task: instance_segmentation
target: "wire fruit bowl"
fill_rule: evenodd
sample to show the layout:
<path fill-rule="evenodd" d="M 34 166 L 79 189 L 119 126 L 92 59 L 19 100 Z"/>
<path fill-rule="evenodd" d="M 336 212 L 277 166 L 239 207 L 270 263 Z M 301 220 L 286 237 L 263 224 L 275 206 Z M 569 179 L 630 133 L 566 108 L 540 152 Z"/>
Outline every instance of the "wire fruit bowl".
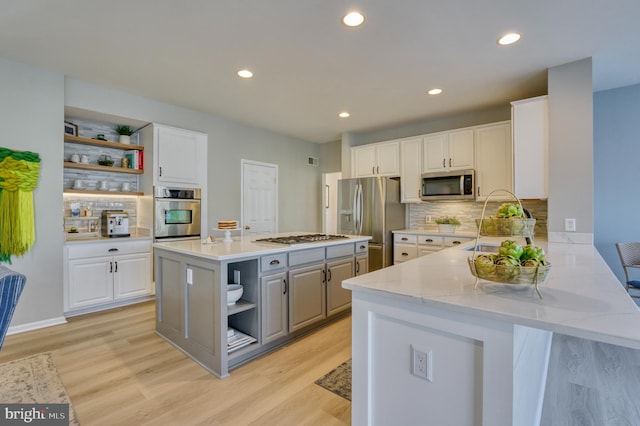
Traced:
<path fill-rule="evenodd" d="M 468 257 L 468 264 L 471 272 L 476 278 L 503 284 L 516 285 L 534 285 L 539 297 L 542 298 L 538 285 L 545 281 L 552 265 L 548 263 L 542 265 L 534 266 L 504 265 L 476 265 L 474 257 Z"/>
<path fill-rule="evenodd" d="M 536 219 L 516 217 L 508 218 L 487 217 L 480 219 L 476 219 L 476 223 L 478 227 L 480 236 L 531 236 L 534 234 L 534 230 Z"/>

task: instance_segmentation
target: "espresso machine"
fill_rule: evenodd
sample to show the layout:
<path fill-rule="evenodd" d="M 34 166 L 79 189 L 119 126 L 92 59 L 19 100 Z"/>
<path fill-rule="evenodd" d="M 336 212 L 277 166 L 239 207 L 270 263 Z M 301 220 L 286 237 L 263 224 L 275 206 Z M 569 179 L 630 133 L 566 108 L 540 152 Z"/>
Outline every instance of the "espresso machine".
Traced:
<path fill-rule="evenodd" d="M 122 210 L 102 210 L 102 235 L 105 237 L 130 237 L 129 228 L 129 221 L 128 214 Z"/>

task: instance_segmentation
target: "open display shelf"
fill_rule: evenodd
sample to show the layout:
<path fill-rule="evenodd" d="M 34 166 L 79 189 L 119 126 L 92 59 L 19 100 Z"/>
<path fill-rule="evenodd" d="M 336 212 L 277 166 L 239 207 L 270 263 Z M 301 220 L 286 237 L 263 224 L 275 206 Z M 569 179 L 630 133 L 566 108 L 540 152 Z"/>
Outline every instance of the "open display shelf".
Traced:
<path fill-rule="evenodd" d="M 124 144 L 117 142 L 87 138 L 64 134 L 64 141 L 67 142 L 85 145 L 124 150 L 136 150 L 143 151 L 145 147 L 138 145 Z"/>

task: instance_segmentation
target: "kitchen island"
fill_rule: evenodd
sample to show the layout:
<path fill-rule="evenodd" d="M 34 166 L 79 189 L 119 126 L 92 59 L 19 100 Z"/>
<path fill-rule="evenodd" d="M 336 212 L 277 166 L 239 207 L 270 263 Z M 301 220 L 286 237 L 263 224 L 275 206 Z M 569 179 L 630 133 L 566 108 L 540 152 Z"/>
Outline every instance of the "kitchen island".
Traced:
<path fill-rule="evenodd" d="M 292 244 L 279 244 L 256 241 L 266 236 L 251 236 L 233 237 L 231 242 L 219 241 L 205 243 L 196 240 L 154 243 L 156 298 L 156 332 L 220 379 L 228 376 L 230 370 L 286 343 L 348 312 L 351 306 L 351 292 L 341 286 L 342 280 L 368 272 L 368 236 L 344 236 L 338 239 Z M 227 284 L 242 284 L 243 290 L 241 298 L 235 304 L 227 304 Z M 291 234 L 273 234 L 266 237 L 277 237 Z"/>
<path fill-rule="evenodd" d="M 352 290 L 353 397 L 352 402 L 353 424 L 433 424 L 538 425 L 540 420 L 552 335 L 556 333 L 640 350 L 640 312 L 593 246 L 589 245 L 540 243 L 552 265 L 548 280 L 539 286 L 544 298 L 539 298 L 532 286 L 515 286 L 480 280 L 477 289 L 467 261 L 476 240 L 463 246 L 449 249 L 359 277 L 346 280 L 342 285 Z M 503 239 L 482 238 L 482 242 L 499 244 Z"/>

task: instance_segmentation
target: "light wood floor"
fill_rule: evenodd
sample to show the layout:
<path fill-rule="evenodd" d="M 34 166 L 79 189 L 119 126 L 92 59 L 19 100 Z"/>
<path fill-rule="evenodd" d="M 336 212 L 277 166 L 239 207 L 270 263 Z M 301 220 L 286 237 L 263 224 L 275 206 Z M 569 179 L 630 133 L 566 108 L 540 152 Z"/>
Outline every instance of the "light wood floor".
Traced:
<path fill-rule="evenodd" d="M 343 318 L 280 349 L 232 371 L 230 377 L 220 380 L 203 369 L 154 333 L 154 303 L 142 304 L 101 313 L 72 318 L 66 324 L 7 337 L 0 353 L 0 363 L 42 352 L 51 352 L 59 373 L 82 425 L 349 425 L 351 416 L 350 402 L 316 385 L 314 381 L 351 357 L 351 316 Z"/>

